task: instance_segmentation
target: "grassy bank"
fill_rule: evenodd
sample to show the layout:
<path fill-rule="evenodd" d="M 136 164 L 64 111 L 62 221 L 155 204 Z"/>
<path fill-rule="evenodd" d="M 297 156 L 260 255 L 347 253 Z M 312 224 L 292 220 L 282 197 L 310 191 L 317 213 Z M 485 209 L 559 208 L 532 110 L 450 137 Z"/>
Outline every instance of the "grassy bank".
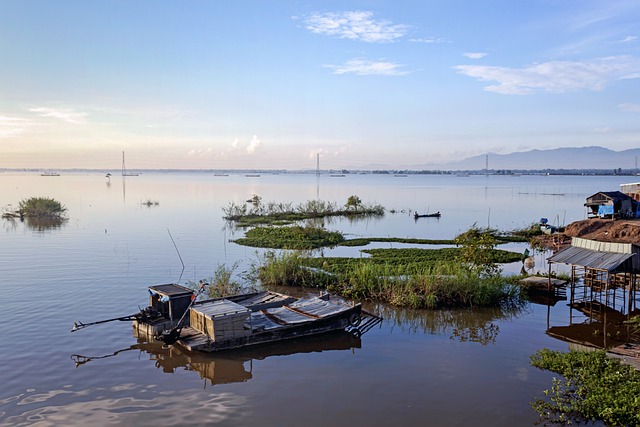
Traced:
<path fill-rule="evenodd" d="M 466 307 L 479 306 L 494 306 L 517 301 L 519 297 L 518 286 L 506 283 L 499 275 L 490 276 L 485 275 L 456 261 L 410 262 L 377 262 L 370 258 L 357 259 L 353 258 L 307 258 L 295 253 L 268 253 L 254 270 L 256 279 L 266 286 L 275 286 L 280 285 L 324 288 L 331 292 L 350 298 L 364 300 L 377 300 L 395 305 L 416 308 Z"/>

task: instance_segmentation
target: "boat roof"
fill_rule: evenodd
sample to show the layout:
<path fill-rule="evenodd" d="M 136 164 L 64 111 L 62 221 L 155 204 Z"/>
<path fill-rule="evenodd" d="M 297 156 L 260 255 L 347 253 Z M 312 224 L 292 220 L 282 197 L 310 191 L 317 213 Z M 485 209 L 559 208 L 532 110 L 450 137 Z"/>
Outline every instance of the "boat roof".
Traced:
<path fill-rule="evenodd" d="M 166 295 L 170 297 L 189 294 L 193 294 L 193 290 L 180 285 L 174 284 L 163 284 L 157 285 L 149 286 L 149 289 L 163 295 Z"/>
<path fill-rule="evenodd" d="M 192 307 L 192 311 L 198 312 L 209 318 L 241 313 L 249 313 L 251 310 L 244 306 L 226 299 L 222 299 L 220 300 L 203 302 Z"/>

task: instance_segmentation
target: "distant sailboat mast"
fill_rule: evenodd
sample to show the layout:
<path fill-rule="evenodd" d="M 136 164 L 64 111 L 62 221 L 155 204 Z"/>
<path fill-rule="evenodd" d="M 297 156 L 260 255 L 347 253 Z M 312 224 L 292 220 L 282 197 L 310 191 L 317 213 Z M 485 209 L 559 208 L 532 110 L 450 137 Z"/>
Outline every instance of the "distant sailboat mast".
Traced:
<path fill-rule="evenodd" d="M 136 173 L 128 173 L 126 172 L 125 159 L 125 153 L 123 150 L 122 155 L 122 176 L 138 176 L 138 174 Z"/>

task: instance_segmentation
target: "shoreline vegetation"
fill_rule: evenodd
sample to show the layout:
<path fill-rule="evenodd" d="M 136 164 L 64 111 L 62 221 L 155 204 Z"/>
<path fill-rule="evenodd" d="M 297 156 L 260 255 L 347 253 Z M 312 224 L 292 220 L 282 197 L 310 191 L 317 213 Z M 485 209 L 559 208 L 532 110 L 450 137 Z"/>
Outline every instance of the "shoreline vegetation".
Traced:
<path fill-rule="evenodd" d="M 292 203 L 263 202 L 260 196 L 254 195 L 243 204 L 238 204 L 231 201 L 228 206 L 222 208 L 224 214 L 223 218 L 238 227 L 243 228 L 260 225 L 284 225 L 291 224 L 297 221 L 330 217 L 383 217 L 386 209 L 378 204 L 363 204 L 358 196 L 350 196 L 344 206 L 340 206 L 336 203 L 319 200 L 312 200 L 296 205 Z"/>
<path fill-rule="evenodd" d="M 475 226 L 451 240 L 407 239 L 390 237 L 346 239 L 342 233 L 313 224 L 290 225 L 294 222 L 334 216 L 360 217 L 384 215 L 385 208 L 379 205 L 364 205 L 358 196 L 350 196 L 343 207 L 331 202 L 311 201 L 295 206 L 289 203 L 263 203 L 259 196 L 254 195 L 242 205 L 231 203 L 223 210 L 225 219 L 241 227 L 251 227 L 244 236 L 232 241 L 245 246 L 272 249 L 259 257 L 247 277 L 253 283 L 261 283 L 264 287 L 292 286 L 324 289 L 347 298 L 376 301 L 417 309 L 426 308 L 430 309 L 460 307 L 515 305 L 522 304 L 523 297 L 515 280 L 503 277 L 499 264 L 524 261 L 524 254 L 497 249 L 497 245 L 509 242 L 529 242 L 542 231 L 535 224 L 527 229 L 505 232 Z M 373 242 L 405 243 L 420 245 L 442 245 L 451 247 L 435 248 L 365 249 L 360 251 L 370 256 L 357 258 L 315 257 L 312 250 L 338 246 L 364 246 Z M 279 249 L 292 250 L 277 253 Z"/>
<path fill-rule="evenodd" d="M 630 366 L 622 363 L 620 359 L 608 357 L 605 351 L 601 350 L 589 352 L 572 351 L 565 353 L 544 349 L 531 356 L 531 365 L 542 370 L 547 370 L 560 374 L 563 378 L 553 378 L 551 388 L 543 392 L 544 396 L 536 399 L 531 405 L 540 415 L 543 422 L 559 425 L 580 424 L 601 419 L 606 425 L 617 426 L 640 426 L 640 373 Z"/>
<path fill-rule="evenodd" d="M 3 212 L 2 217 L 6 219 L 18 218 L 22 219 L 26 218 L 41 219 L 56 219 L 63 220 L 68 209 L 58 201 L 52 198 L 44 197 L 31 197 L 31 198 L 20 201 L 17 210 L 13 211 L 9 210 Z"/>

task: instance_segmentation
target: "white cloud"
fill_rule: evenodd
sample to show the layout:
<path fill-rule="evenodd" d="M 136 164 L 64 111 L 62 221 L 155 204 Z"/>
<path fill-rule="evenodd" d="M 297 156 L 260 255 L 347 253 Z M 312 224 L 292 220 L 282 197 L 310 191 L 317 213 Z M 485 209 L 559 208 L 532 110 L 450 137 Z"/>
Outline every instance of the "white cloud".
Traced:
<path fill-rule="evenodd" d="M 30 108 L 29 111 L 37 114 L 43 117 L 50 117 L 58 119 L 68 123 L 77 124 L 82 123 L 87 115 L 86 113 L 76 112 L 70 109 L 66 109 L 58 110 L 46 107 Z"/>
<path fill-rule="evenodd" d="M 445 39 L 436 37 L 427 37 L 425 38 L 413 38 L 409 40 L 410 42 L 421 43 L 430 44 L 434 44 L 445 43 L 446 41 Z"/>
<path fill-rule="evenodd" d="M 316 158 L 319 153 L 320 157 L 325 157 L 323 156 L 328 155 L 328 151 L 324 149 L 320 148 L 321 149 L 312 149 L 309 153 L 309 158 Z"/>
<path fill-rule="evenodd" d="M 617 56 L 594 59 L 590 61 L 553 61 L 537 64 L 522 68 L 514 68 L 491 66 L 462 65 L 454 67 L 459 73 L 476 78 L 481 81 L 495 81 L 499 84 L 486 86 L 484 90 L 505 94 L 529 94 L 542 91 L 556 93 L 581 90 L 602 90 L 606 85 L 615 80 L 640 77 L 640 61 L 636 58 L 628 56 Z"/>
<path fill-rule="evenodd" d="M 353 59 L 348 61 L 343 65 L 326 65 L 323 67 L 332 69 L 334 74 L 345 74 L 368 75 L 376 75 L 397 76 L 409 74 L 406 72 L 399 69 L 405 65 L 382 61 L 374 61 L 362 59 Z"/>
<path fill-rule="evenodd" d="M 211 148 L 207 148 L 205 149 L 193 149 L 188 152 L 187 151 L 186 157 L 192 159 L 207 159 L 211 158 L 212 154 L 212 150 Z"/>
<path fill-rule="evenodd" d="M 407 25 L 397 24 L 393 24 L 386 20 L 374 20 L 372 12 L 364 11 L 348 11 L 342 12 L 314 13 L 303 20 L 307 29 L 316 34 L 323 34 L 353 40 L 357 40 L 371 43 L 392 42 L 402 37 L 407 33 L 408 29 Z"/>
<path fill-rule="evenodd" d="M 466 52 L 468 53 L 463 53 L 463 57 L 464 56 L 471 59 L 480 59 L 486 56 L 487 54 L 488 53 L 480 52 Z"/>
<path fill-rule="evenodd" d="M 0 139 L 11 137 L 19 135 L 26 133 L 31 125 L 31 123 L 23 118 L 0 116 Z"/>
<path fill-rule="evenodd" d="M 246 149 L 247 153 L 252 154 L 261 146 L 261 140 L 256 136 L 258 135 L 254 135 L 251 140 L 247 148 Z"/>
<path fill-rule="evenodd" d="M 624 103 L 619 105 L 619 107 L 622 111 L 629 112 L 640 113 L 640 104 L 628 103 Z"/>
<path fill-rule="evenodd" d="M 235 149 L 239 146 L 239 139 L 237 138 L 235 138 L 231 145 L 232 148 Z"/>
<path fill-rule="evenodd" d="M 625 38 L 621 40 L 620 39 L 620 43 L 628 43 L 636 40 L 639 37 L 630 35 Z"/>

